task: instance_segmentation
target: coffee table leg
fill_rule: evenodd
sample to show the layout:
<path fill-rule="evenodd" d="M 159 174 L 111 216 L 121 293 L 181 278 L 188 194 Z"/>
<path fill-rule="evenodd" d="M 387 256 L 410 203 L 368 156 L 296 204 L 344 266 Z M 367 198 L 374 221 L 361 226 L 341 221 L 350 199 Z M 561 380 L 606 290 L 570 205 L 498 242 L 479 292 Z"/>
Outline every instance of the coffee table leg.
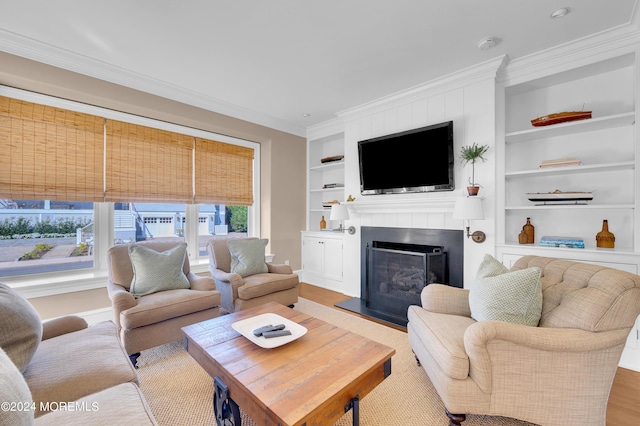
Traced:
<path fill-rule="evenodd" d="M 355 426 L 359 426 L 359 396 L 355 396 L 345 407 L 345 413 L 349 411 L 349 409 L 352 409 L 353 418 L 352 425 Z"/>
<path fill-rule="evenodd" d="M 222 380 L 215 376 L 214 383 L 213 407 L 216 420 L 218 426 L 241 426 L 241 419 L 238 405 L 228 396 L 228 389 Z"/>

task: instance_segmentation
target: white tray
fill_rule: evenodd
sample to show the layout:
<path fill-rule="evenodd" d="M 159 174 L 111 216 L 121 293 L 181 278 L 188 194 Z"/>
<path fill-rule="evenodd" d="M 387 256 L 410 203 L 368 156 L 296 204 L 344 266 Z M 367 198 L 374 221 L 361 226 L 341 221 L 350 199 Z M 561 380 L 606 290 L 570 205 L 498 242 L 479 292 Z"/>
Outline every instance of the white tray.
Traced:
<path fill-rule="evenodd" d="M 235 322 L 231 324 L 232 328 L 257 345 L 264 348 L 274 348 L 291 342 L 306 334 L 307 330 L 306 328 L 292 321 L 274 313 L 266 313 Z M 291 335 L 275 337 L 268 339 L 262 336 L 257 337 L 252 333 L 256 329 L 268 325 L 276 325 L 279 324 L 285 324 L 285 329 L 290 331 Z"/>

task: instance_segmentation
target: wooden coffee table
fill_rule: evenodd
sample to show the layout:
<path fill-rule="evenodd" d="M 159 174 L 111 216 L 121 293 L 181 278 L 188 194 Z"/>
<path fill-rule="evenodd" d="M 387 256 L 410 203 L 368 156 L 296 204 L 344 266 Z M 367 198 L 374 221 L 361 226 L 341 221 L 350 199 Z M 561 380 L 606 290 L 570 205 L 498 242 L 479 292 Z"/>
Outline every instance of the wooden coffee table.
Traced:
<path fill-rule="evenodd" d="M 348 409 L 353 409 L 354 425 L 359 423 L 359 400 L 366 395 L 391 373 L 391 358 L 395 353 L 394 349 L 276 303 L 271 303 L 183 327 L 185 349 L 205 370 L 214 380 L 214 409 L 218 425 L 241 425 L 238 405 L 258 425 L 302 426 L 329 425 L 338 420 Z M 266 313 L 277 314 L 307 328 L 307 333 L 292 342 L 270 349 L 260 347 L 233 329 L 232 323 Z"/>

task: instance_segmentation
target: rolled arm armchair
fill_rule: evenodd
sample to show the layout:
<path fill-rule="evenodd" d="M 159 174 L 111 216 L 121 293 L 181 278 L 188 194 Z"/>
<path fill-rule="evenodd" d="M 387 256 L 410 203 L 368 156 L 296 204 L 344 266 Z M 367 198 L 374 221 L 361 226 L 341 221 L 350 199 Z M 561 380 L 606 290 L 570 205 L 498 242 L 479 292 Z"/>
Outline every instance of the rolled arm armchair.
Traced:
<path fill-rule="evenodd" d="M 298 288 L 299 280 L 297 275 L 293 273 L 291 266 L 282 264 L 275 264 L 266 262 L 267 272 L 250 275 L 244 277 L 231 271 L 231 254 L 227 244 L 227 240 L 220 240 L 212 239 L 207 244 L 207 249 L 209 256 L 209 269 L 211 276 L 215 281 L 217 290 L 221 293 L 222 307 L 230 313 L 273 301 L 285 305 L 292 305 L 298 301 Z M 248 238 L 242 240 L 256 240 L 256 238 Z"/>
<path fill-rule="evenodd" d="M 578 424 L 600 426 L 605 424 L 608 397 L 628 335 L 640 312 L 640 276 L 611 268 L 579 262 L 536 256 L 524 256 L 513 265 L 511 272 L 537 267 L 541 272 L 539 282 L 542 293 L 542 308 L 539 323 L 535 326 L 492 320 L 477 321 L 471 317 L 468 290 L 434 284 L 426 285 L 421 294 L 422 306 L 409 306 L 408 339 L 418 361 L 433 383 L 447 410 L 451 425 L 460 425 L 469 413 L 504 416 L 546 425 Z M 471 285 L 485 285 L 482 281 Z"/>
<path fill-rule="evenodd" d="M 190 269 L 189 261 L 186 255 L 181 269 L 189 282 L 189 288 L 170 289 L 149 294 L 137 298 L 129 291 L 134 273 L 127 245 L 110 247 L 107 257 L 108 271 L 107 290 L 113 306 L 114 320 L 118 328 L 121 341 L 135 366 L 140 351 L 183 338 L 181 328 L 187 325 L 217 317 L 220 313 L 221 295 L 216 289 L 216 283 L 211 277 L 195 275 Z M 174 242 L 153 242 L 141 243 L 154 251 L 163 252 L 175 246 Z"/>

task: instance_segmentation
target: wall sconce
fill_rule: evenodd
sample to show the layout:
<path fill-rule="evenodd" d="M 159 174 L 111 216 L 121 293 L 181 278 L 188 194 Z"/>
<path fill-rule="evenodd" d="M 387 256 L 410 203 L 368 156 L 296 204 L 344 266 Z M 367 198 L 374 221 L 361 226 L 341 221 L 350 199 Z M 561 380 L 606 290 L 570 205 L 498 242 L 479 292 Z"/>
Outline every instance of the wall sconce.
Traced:
<path fill-rule="evenodd" d="M 486 234 L 481 231 L 470 232 L 469 220 L 484 220 L 484 215 L 482 205 L 482 198 L 474 196 L 472 197 L 465 197 L 457 198 L 454 208 L 453 214 L 453 218 L 464 221 L 466 228 L 466 234 L 467 238 L 471 237 L 474 242 L 481 243 L 486 240 Z"/>
<path fill-rule="evenodd" d="M 334 204 L 331 206 L 330 219 L 332 221 L 336 220 L 340 221 L 349 220 L 350 216 L 349 215 L 348 209 L 346 205 L 340 204 Z M 350 226 L 347 230 L 349 234 L 353 235 L 355 232 L 355 226 Z M 337 230 L 339 232 L 344 232 L 345 230 L 341 221 L 339 227 Z"/>

